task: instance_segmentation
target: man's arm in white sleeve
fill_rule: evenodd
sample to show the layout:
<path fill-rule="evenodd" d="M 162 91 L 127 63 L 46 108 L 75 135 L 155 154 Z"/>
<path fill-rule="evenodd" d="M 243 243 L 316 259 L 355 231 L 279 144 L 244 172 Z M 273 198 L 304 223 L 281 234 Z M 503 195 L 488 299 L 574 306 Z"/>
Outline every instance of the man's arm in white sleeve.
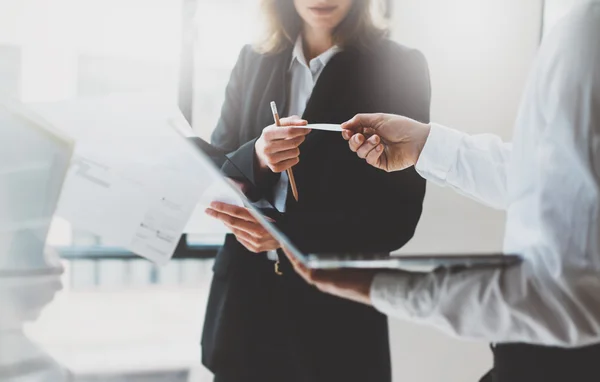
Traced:
<path fill-rule="evenodd" d="M 376 276 L 371 287 L 371 301 L 376 308 L 389 316 L 435 327 L 450 335 L 464 339 L 498 342 L 521 342 L 551 346 L 571 347 L 588 345 L 600 341 L 600 319 L 586 307 L 600 305 L 600 285 L 595 274 L 579 274 L 571 280 L 563 279 L 558 281 L 549 275 L 543 275 L 537 270 L 534 275 L 528 265 L 518 266 L 505 269 L 485 269 L 454 272 L 446 270 L 428 274 L 394 273 L 383 273 Z"/>
<path fill-rule="evenodd" d="M 371 286 L 371 301 L 376 308 L 392 316 L 430 325 L 456 336 L 496 342 L 517 342 L 566 347 L 583 346 L 600 342 L 600 155 L 600 114 L 597 107 L 600 96 L 600 1 L 586 3 L 561 22 L 542 46 L 536 68 L 527 88 L 516 129 L 515 149 L 512 154 L 517 166 L 514 186 L 520 191 L 508 211 L 505 250 L 523 255 L 524 262 L 521 266 L 501 269 L 471 270 L 459 272 L 441 271 L 429 274 L 385 273 L 376 276 Z M 468 176 L 460 175 L 460 185 L 454 180 L 446 181 L 465 190 L 470 183 Z M 487 177 L 479 172 L 476 177 Z"/>
<path fill-rule="evenodd" d="M 512 144 L 503 142 L 499 137 L 491 134 L 470 135 L 433 123 L 427 141 L 420 155 L 415 167 L 418 173 L 426 179 L 440 186 L 447 186 L 458 192 L 489 206 L 499 209 L 505 209 L 507 205 L 507 168 L 509 164 Z"/>

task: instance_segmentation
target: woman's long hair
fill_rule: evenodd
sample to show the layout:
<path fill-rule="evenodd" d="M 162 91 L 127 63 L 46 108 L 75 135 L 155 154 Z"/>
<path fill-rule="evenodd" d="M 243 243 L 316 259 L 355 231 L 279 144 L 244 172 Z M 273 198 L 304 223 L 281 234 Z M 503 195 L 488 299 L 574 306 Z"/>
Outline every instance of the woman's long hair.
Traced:
<path fill-rule="evenodd" d="M 257 46 L 257 50 L 263 53 L 277 53 L 294 43 L 302 28 L 303 21 L 295 8 L 293 0 L 262 0 L 262 9 L 267 22 L 267 34 L 265 39 Z M 333 30 L 333 37 L 334 43 L 340 46 L 355 45 L 368 45 L 373 38 L 384 36 L 387 32 L 381 20 L 377 20 L 372 9 L 372 0 L 354 0 L 351 9 L 343 21 Z"/>

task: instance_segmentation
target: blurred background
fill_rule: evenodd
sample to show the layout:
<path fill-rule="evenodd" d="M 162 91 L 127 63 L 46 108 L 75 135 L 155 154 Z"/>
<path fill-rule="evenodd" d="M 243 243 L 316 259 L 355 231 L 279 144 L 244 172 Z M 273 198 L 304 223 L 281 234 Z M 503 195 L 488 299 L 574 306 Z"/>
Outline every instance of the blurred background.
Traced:
<path fill-rule="evenodd" d="M 218 118 L 226 84 L 241 47 L 261 37 L 258 0 L 0 0 L 0 96 L 28 102 L 43 102 L 119 93 L 154 92 L 173 97 L 198 135 L 208 140 Z M 101 237 L 72 229 L 67 221 L 55 220 L 48 241 L 60 249 L 65 269 L 62 289 L 35 322 L 26 324 L 26 334 L 79 381 L 210 381 L 212 376 L 200 366 L 200 337 L 213 259 L 223 236 L 204 231 L 201 225 L 192 226 L 181 242 L 175 258 L 163 268 L 121 250 L 104 245 Z M 509 140 L 526 77 L 543 34 L 578 0 L 381 0 L 376 6 L 388 21 L 393 40 L 421 50 L 429 61 L 433 89 L 432 120 L 473 133 L 493 132 Z M 458 342 L 426 328 L 395 321 L 391 323 L 394 381 L 476 381 L 492 364 L 487 344 Z M 423 253 L 428 252 L 493 251 L 501 250 L 504 221 L 503 214 L 480 206 L 447 190 L 429 185 L 424 213 L 415 237 L 402 252 Z"/>

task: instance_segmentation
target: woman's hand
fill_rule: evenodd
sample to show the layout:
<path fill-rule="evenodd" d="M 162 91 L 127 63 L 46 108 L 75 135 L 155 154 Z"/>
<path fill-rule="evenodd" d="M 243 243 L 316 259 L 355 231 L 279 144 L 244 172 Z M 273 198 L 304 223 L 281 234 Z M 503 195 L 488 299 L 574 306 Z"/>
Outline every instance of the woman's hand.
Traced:
<path fill-rule="evenodd" d="M 291 126 L 303 126 L 307 124 L 307 121 L 301 119 L 297 116 L 294 116 L 280 119 L 281 126 L 271 125 L 264 129 L 260 137 L 255 144 L 255 150 L 261 169 L 265 170 L 269 169 L 275 173 L 279 173 L 285 171 L 298 163 L 300 151 L 299 147 L 304 141 L 306 136 L 311 130 L 302 128 L 302 129 L 290 127 Z"/>
<path fill-rule="evenodd" d="M 377 271 L 371 270 L 311 270 L 307 268 L 294 258 L 284 246 L 283 250 L 293 266 L 296 272 L 308 283 L 314 286 L 323 292 L 367 305 L 372 305 L 370 297 L 370 288 Z"/>
<path fill-rule="evenodd" d="M 246 208 L 220 202 L 212 202 L 210 206 L 205 211 L 208 215 L 217 219 L 224 223 L 232 232 L 240 243 L 248 250 L 255 253 L 259 253 L 278 249 L 280 245 L 256 220 Z"/>

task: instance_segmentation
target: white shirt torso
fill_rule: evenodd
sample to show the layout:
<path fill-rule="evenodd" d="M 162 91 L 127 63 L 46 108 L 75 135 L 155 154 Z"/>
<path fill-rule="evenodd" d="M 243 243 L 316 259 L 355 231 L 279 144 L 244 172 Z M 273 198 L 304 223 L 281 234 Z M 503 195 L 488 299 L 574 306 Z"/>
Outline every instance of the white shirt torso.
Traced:
<path fill-rule="evenodd" d="M 313 89 L 325 67 L 334 55 L 340 51 L 339 46 L 334 46 L 308 62 L 308 64 L 304 54 L 302 40 L 299 36 L 295 44 L 292 52 L 292 56 L 289 68 L 290 78 L 289 107 L 287 111 L 288 116 L 296 115 L 301 117 L 312 94 Z M 274 204 L 278 211 L 284 212 L 288 194 L 289 179 L 286 172 L 283 172 L 275 187 L 274 194 Z M 276 251 L 270 251 L 267 256 L 273 260 L 277 260 L 277 255 Z"/>
<path fill-rule="evenodd" d="M 416 168 L 423 177 L 439 185 L 450 187 L 474 199 L 507 212 L 504 252 L 523 255 L 524 263 L 519 267 L 458 272 L 444 271 L 423 275 L 385 273 L 377 275 L 371 287 L 371 298 L 376 308 L 389 315 L 431 325 L 457 337 L 497 342 L 519 342 L 568 347 L 600 343 L 600 1 L 591 1 L 576 9 L 558 25 L 543 43 L 525 91 L 515 128 L 513 144 L 503 143 L 498 137 L 488 134 L 472 136 L 434 124 Z"/>

